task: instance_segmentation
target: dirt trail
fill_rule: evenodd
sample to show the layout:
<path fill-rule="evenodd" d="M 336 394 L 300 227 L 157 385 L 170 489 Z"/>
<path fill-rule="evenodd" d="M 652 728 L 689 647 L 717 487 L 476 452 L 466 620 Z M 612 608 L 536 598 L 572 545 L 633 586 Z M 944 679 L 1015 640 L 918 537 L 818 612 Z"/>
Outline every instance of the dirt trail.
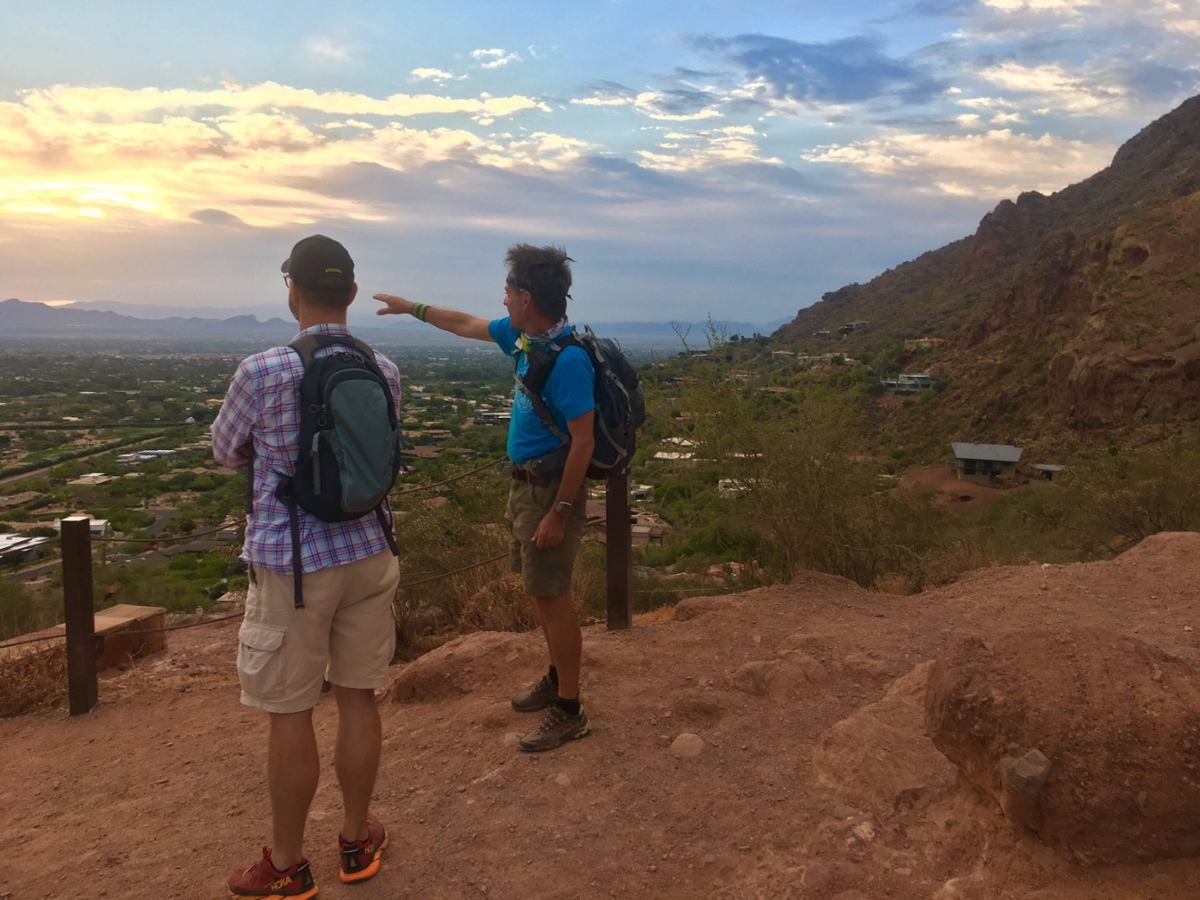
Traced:
<path fill-rule="evenodd" d="M 841 579 L 808 574 L 787 587 L 685 602 L 675 622 L 641 623 L 625 634 L 585 628 L 585 698 L 595 735 L 546 756 L 523 756 L 511 741 L 537 721 L 509 711 L 508 693 L 541 670 L 542 652 L 535 635 L 472 634 L 395 671 L 399 698 L 381 697 L 385 743 L 375 808 L 394 836 L 379 878 L 351 889 L 337 882 L 334 846 L 340 813 L 330 754 L 335 720 L 329 699 L 315 713 L 325 766 L 309 829 L 308 850 L 323 898 L 520 898 L 627 897 L 810 898 L 826 900 L 1191 900 L 1200 895 L 1200 860 L 1092 870 L 1076 869 L 1001 818 L 993 802 L 965 785 L 924 735 L 922 706 L 927 664 L 964 635 L 997 636 L 1023 627 L 1089 624 L 1117 628 L 1200 666 L 1200 534 L 1158 535 L 1111 563 L 995 568 L 969 574 L 947 587 L 910 598 L 868 593 Z M 238 705 L 233 662 L 237 622 L 174 633 L 168 653 L 101 682 L 101 706 L 78 720 L 51 713 L 0 722 L 5 816 L 0 824 L 0 897 L 22 900 L 87 896 L 138 899 L 222 897 L 230 868 L 255 858 L 268 832 L 263 760 L 265 718 Z M 670 746 L 685 731 L 703 739 L 700 755 L 677 759 Z"/>

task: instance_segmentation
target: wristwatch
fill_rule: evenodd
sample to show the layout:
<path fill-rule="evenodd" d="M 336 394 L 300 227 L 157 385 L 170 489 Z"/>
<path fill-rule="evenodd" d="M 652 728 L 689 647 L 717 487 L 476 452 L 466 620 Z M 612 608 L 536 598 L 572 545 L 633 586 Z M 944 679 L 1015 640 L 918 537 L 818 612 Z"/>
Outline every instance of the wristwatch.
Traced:
<path fill-rule="evenodd" d="M 566 501 L 557 501 L 553 504 L 552 511 L 564 517 L 568 517 L 573 509 L 573 503 Z"/>

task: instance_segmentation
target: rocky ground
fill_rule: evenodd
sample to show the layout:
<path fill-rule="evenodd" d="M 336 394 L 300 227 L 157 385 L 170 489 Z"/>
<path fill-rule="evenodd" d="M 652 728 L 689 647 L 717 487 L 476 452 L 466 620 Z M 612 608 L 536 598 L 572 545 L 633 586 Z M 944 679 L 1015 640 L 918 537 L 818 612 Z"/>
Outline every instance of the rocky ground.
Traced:
<path fill-rule="evenodd" d="M 1189 859 L 1081 868 L 1005 817 L 993 797 L 967 783 L 925 734 L 925 688 L 935 661 L 952 655 L 966 637 L 993 642 L 1023 629 L 1110 631 L 1152 646 L 1191 672 L 1200 664 L 1200 534 L 1171 534 L 1150 539 L 1111 563 L 986 569 L 913 598 L 871 593 L 841 579 L 807 574 L 789 586 L 684 602 L 672 621 L 640 621 L 627 633 L 585 629 L 585 702 L 595 725 L 593 736 L 548 755 L 524 756 L 513 743 L 537 719 L 510 712 L 507 695 L 540 672 L 544 658 L 536 636 L 483 633 L 463 637 L 395 671 L 395 684 L 380 700 L 386 739 L 375 808 L 393 835 L 380 877 L 352 889 L 337 882 L 334 846 L 339 819 L 335 776 L 328 764 L 314 804 L 307 847 L 323 897 L 390 898 L 809 898 L 827 900 L 1191 900 L 1200 894 L 1200 861 Z M 0 824 L 0 897 L 11 899 L 99 897 L 139 899 L 222 897 L 229 869 L 256 857 L 268 831 L 263 767 L 265 717 L 239 706 L 233 666 L 237 621 L 172 634 L 169 651 L 101 682 L 101 704 L 86 717 L 40 714 L 0 722 L 5 816 Z M 316 711 L 319 742 L 329 761 L 335 712 L 327 699 Z M 1113 643 L 1097 639 L 1071 645 L 1101 670 Z M 1076 793 L 1113 787 L 1072 781 Z"/>

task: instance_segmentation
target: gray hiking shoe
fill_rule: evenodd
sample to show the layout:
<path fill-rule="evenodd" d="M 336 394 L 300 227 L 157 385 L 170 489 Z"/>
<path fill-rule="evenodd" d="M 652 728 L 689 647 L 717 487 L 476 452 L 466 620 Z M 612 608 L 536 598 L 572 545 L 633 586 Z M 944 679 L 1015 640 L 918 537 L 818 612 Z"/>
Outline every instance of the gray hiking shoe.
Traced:
<path fill-rule="evenodd" d="M 518 693 L 511 698 L 511 707 L 518 712 L 535 712 L 543 710 L 551 706 L 558 697 L 558 688 L 546 673 L 536 682 L 524 691 Z"/>
<path fill-rule="evenodd" d="M 554 749 L 569 741 L 579 739 L 587 735 L 590 730 L 590 723 L 581 704 L 579 715 L 570 715 L 555 703 L 550 708 L 539 727 L 519 740 L 519 745 L 522 750 L 528 752 L 539 752 Z"/>

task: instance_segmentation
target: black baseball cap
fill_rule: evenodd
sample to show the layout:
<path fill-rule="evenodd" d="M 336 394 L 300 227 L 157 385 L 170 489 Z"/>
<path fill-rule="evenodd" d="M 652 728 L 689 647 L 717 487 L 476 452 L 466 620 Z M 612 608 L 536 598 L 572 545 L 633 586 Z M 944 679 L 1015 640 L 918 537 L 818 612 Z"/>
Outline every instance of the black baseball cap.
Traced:
<path fill-rule="evenodd" d="M 299 286 L 318 293 L 337 295 L 348 293 L 354 285 L 354 262 L 342 244 L 328 237 L 319 234 L 305 238 L 295 244 L 290 255 L 282 264 L 281 271 L 289 276 Z"/>

